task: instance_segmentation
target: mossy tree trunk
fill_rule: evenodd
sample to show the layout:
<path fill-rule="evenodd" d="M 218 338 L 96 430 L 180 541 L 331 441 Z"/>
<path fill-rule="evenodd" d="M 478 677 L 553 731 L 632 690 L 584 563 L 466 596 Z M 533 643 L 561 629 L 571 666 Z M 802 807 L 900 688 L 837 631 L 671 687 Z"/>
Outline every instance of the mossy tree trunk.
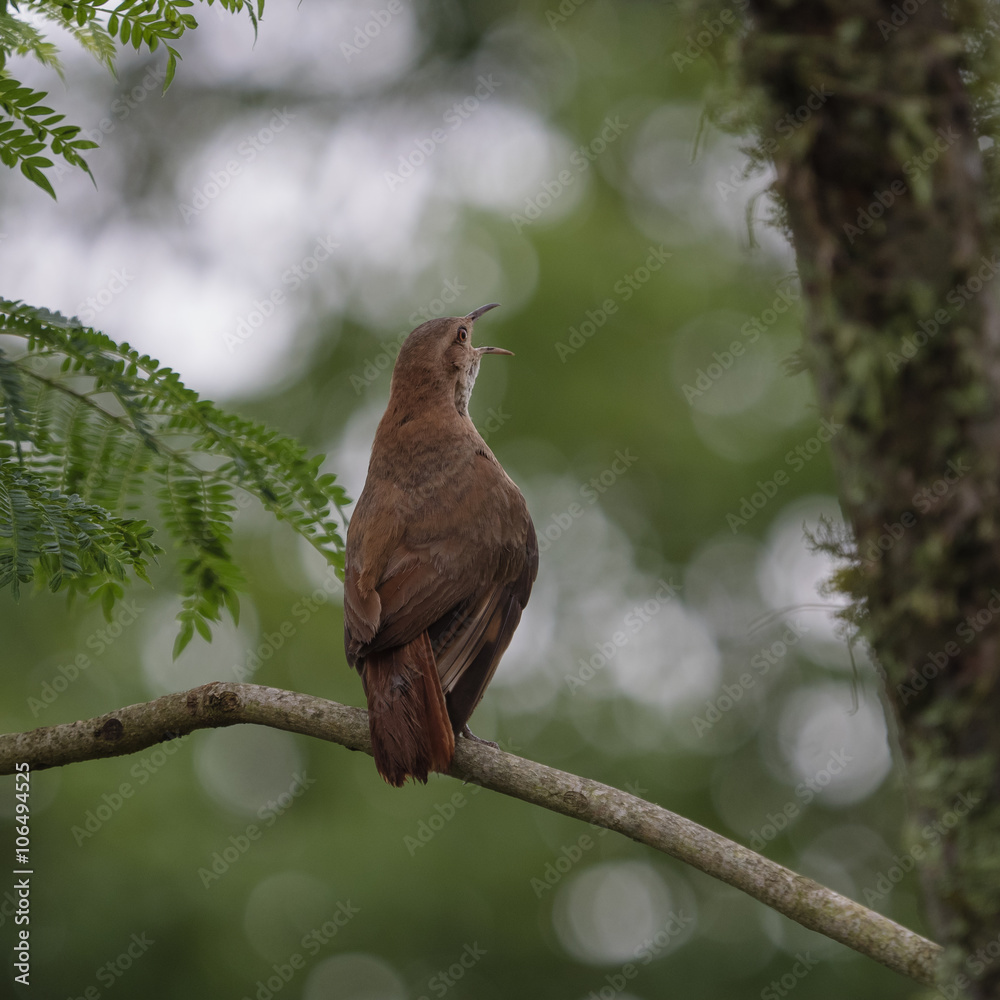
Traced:
<path fill-rule="evenodd" d="M 928 917 L 946 952 L 939 979 L 951 996 L 960 988 L 977 998 L 1000 996 L 1000 846 L 1000 519 L 998 487 L 1000 456 L 1000 266 L 996 251 L 991 152 L 981 153 L 979 137 L 989 125 L 990 38 L 974 32 L 985 16 L 978 5 L 958 3 L 946 12 L 932 0 L 760 0 L 752 4 L 740 65 L 743 80 L 764 95 L 754 117 L 760 127 L 760 151 L 776 163 L 776 191 L 797 257 L 807 312 L 804 360 L 814 374 L 824 414 L 841 427 L 832 442 L 843 508 L 856 536 L 857 557 L 844 580 L 862 608 L 906 764 L 912 802 L 913 840 L 926 848 L 921 867 Z"/>

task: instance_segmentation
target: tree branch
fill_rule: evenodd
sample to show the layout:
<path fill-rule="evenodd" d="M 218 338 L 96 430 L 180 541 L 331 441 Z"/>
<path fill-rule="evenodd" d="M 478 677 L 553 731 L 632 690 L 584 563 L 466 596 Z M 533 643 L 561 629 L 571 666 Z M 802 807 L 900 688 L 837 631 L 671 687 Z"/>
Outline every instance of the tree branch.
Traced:
<path fill-rule="evenodd" d="M 458 740 L 452 776 L 619 833 L 669 855 L 739 889 L 808 928 L 825 935 L 916 981 L 932 985 L 941 947 L 881 915 L 730 840 L 661 807 L 607 785 L 558 770 L 467 740 Z M 17 762 L 27 762 L 33 771 L 88 760 L 129 754 L 197 730 L 249 723 L 264 725 L 341 744 L 349 749 L 371 753 L 366 711 L 316 697 L 258 685 L 216 682 L 125 708 L 91 720 L 36 729 L 26 733 L 0 735 L 0 775 L 13 773 Z"/>

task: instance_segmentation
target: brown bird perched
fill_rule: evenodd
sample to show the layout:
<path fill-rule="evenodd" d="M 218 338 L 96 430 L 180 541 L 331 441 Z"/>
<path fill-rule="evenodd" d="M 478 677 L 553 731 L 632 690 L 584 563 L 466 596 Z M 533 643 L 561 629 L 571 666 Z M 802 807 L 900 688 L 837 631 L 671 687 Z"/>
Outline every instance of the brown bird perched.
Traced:
<path fill-rule="evenodd" d="M 367 700 L 375 767 L 388 783 L 401 787 L 408 775 L 426 783 L 429 770 L 449 771 L 458 733 L 474 739 L 467 725 L 516 629 L 537 572 L 539 548 L 524 498 L 473 425 L 467 407 L 483 355 L 513 353 L 493 346 L 474 348 L 470 339 L 475 319 L 496 305 L 490 303 L 462 317 L 432 319 L 413 330 L 402 345 L 393 371 L 388 405 L 375 434 L 366 482 L 348 529 L 344 610 L 346 659 L 361 673 Z"/>

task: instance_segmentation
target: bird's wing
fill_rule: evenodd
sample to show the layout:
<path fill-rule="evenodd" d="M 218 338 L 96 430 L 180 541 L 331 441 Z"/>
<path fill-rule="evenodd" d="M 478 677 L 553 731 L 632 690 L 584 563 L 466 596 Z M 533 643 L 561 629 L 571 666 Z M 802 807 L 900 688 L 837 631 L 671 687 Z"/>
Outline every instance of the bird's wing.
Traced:
<path fill-rule="evenodd" d="M 443 564 L 425 547 L 412 547 L 402 540 L 393 552 L 377 587 L 363 599 L 357 583 L 357 573 L 349 563 L 345 581 L 345 644 L 350 664 L 372 652 L 411 642 L 465 597 L 467 583 L 453 562 Z"/>
<path fill-rule="evenodd" d="M 389 482 L 372 484 L 370 476 L 350 522 L 347 533 L 344 602 L 344 637 L 347 660 L 355 667 L 363 647 L 377 635 L 383 617 L 378 585 L 405 532 L 405 524 L 401 516 L 398 501 L 398 488 Z"/>
<path fill-rule="evenodd" d="M 409 642 L 443 616 L 466 596 L 467 580 L 456 560 L 441 559 L 443 542 L 433 552 L 424 546 L 415 547 L 403 542 L 395 550 L 377 589 L 381 610 L 377 633 L 365 645 L 365 652 L 387 648 Z"/>
<path fill-rule="evenodd" d="M 537 570 L 538 553 L 535 533 L 529 522 L 529 532 L 522 558 L 522 570 L 513 582 L 495 584 L 482 593 L 477 599 L 457 608 L 430 627 L 429 632 L 452 724 L 456 732 L 461 731 L 481 699 L 512 637 L 528 599 Z"/>

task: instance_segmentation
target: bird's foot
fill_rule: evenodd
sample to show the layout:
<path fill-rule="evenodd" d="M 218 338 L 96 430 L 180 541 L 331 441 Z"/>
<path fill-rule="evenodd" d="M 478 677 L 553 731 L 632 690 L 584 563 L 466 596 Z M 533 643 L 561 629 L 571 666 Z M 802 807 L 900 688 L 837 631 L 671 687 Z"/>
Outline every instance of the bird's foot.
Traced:
<path fill-rule="evenodd" d="M 498 743 L 477 737 L 466 724 L 460 734 L 467 739 L 477 743 L 484 744 L 499 750 L 500 748 Z"/>

